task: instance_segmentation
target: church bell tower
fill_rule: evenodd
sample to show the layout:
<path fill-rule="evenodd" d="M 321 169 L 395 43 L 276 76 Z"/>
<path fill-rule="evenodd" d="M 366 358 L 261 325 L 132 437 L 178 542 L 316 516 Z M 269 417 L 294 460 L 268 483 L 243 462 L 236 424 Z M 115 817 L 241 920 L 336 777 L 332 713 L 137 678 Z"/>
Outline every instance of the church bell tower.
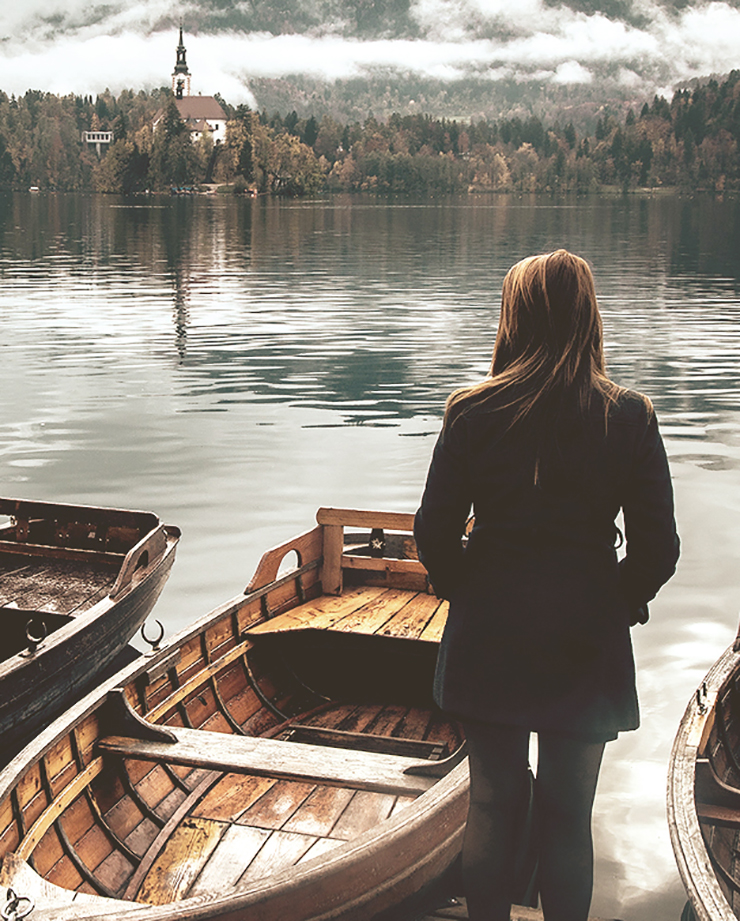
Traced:
<path fill-rule="evenodd" d="M 181 21 L 179 33 L 179 42 L 176 52 L 176 64 L 172 76 L 172 89 L 173 93 L 177 99 L 181 99 L 185 96 L 191 96 L 191 78 L 186 61 L 186 50 L 183 41 L 183 30 Z"/>

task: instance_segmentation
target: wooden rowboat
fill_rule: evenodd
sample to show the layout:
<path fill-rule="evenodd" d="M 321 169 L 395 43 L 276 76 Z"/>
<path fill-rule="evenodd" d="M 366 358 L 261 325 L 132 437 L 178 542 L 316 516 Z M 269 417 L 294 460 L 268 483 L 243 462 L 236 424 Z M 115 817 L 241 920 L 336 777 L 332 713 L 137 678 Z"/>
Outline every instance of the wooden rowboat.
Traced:
<path fill-rule="evenodd" d="M 15 751 L 92 684 L 97 676 L 112 662 L 143 623 L 162 590 L 174 560 L 179 530 L 162 524 L 153 513 L 47 503 L 0 498 L 0 513 L 5 523 L 0 526 L 0 630 L 4 639 L 0 664 L 0 763 L 6 763 Z"/>
<path fill-rule="evenodd" d="M 668 780 L 668 819 L 673 848 L 680 874 L 689 898 L 683 917 L 685 921 L 736 921 L 740 916 L 740 635 L 712 667 L 690 701 L 680 724 L 671 753 Z"/>
<path fill-rule="evenodd" d="M 426 574 L 415 555 L 411 515 L 321 508 L 318 527 L 266 553 L 245 593 L 226 603 L 140 661 L 126 667 L 53 724 L 0 774 L 0 884 L 12 889 L 20 910 L 34 902 L 31 921 L 222 919 L 249 921 L 315 921 L 341 918 L 365 921 L 416 895 L 446 871 L 459 853 L 467 808 L 468 776 L 460 729 L 431 702 L 432 673 L 448 606 L 429 592 Z M 288 556 L 297 566 L 283 575 L 280 564 Z"/>

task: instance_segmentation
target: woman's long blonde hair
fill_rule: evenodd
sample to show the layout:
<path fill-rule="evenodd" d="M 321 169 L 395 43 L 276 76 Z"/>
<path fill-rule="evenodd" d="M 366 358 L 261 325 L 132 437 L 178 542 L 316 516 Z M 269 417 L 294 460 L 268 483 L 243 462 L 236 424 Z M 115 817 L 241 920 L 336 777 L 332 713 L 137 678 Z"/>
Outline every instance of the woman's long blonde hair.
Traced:
<path fill-rule="evenodd" d="M 513 412 L 511 426 L 526 418 L 547 396 L 567 393 L 573 396 L 585 414 L 595 394 L 603 395 L 606 413 L 621 390 L 606 375 L 602 336 L 602 326 L 591 269 L 582 258 L 561 249 L 551 253 L 529 257 L 512 266 L 503 281 L 501 313 L 489 376 L 477 384 L 454 391 L 446 403 L 445 425 L 475 407 L 485 408 L 485 404 L 495 397 L 496 408 L 509 407 Z"/>

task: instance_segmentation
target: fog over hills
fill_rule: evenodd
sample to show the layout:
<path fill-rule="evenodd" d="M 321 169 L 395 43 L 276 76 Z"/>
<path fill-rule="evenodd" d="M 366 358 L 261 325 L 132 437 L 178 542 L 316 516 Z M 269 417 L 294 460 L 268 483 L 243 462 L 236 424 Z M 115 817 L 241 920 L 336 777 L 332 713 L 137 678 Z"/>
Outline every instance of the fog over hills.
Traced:
<path fill-rule="evenodd" d="M 697 2 L 638 0 L 361 0 L 113 0 L 95 5 L 86 0 L 4 0 L 0 9 L 0 89 L 17 94 L 31 88 L 60 93 L 94 94 L 105 89 L 150 88 L 170 84 L 179 20 L 183 21 L 194 92 L 219 93 L 228 101 L 272 110 L 327 113 L 343 118 L 416 111 L 462 118 L 532 113 L 554 117 L 589 117 L 603 104 L 639 103 L 657 92 L 670 96 L 676 84 L 740 67 L 740 0 Z"/>

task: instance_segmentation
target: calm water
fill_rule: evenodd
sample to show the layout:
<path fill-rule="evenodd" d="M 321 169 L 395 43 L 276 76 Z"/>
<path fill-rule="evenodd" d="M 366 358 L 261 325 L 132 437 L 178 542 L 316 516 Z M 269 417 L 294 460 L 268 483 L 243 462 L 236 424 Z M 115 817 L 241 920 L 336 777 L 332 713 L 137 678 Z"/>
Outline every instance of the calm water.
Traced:
<path fill-rule="evenodd" d="M 708 667 L 735 635 L 740 595 L 740 208 L 737 202 L 677 198 L 554 201 L 534 198 L 445 198 L 419 203 L 338 197 L 309 202 L 151 199 L 131 202 L 111 197 L 20 195 L 0 199 L 0 476 L 4 495 L 154 510 L 184 530 L 177 564 L 156 612 L 171 633 L 244 588 L 263 550 L 310 526 L 320 504 L 415 510 L 447 392 L 484 374 L 491 351 L 501 279 L 511 264 L 525 255 L 566 245 L 593 264 L 605 323 L 610 372 L 618 382 L 650 393 L 658 410 L 674 474 L 683 552 L 678 574 L 651 607 L 652 621 L 634 633 L 644 726 L 609 745 L 597 800 L 595 833 L 598 862 L 593 914 L 630 921 L 677 921 L 684 898 L 672 858 L 664 812 L 665 771 L 672 738 L 688 697 Z"/>

